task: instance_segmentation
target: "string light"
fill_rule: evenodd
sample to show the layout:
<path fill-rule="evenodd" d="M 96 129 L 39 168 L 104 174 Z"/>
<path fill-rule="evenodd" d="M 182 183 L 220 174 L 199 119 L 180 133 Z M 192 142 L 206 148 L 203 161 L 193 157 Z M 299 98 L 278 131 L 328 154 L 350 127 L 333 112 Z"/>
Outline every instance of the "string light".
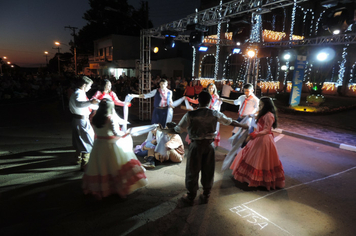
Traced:
<path fill-rule="evenodd" d="M 219 17 L 217 29 L 217 36 L 218 34 L 216 47 L 215 62 L 214 79 L 216 80 L 218 78 L 219 64 L 220 45 L 220 40 L 221 24 L 221 20 L 222 4 L 222 0 L 220 0 L 219 9 L 218 17 Z"/>
<path fill-rule="evenodd" d="M 337 85 L 342 85 L 343 83 L 344 76 L 345 72 L 345 68 L 347 52 L 347 47 L 344 47 L 343 50 L 342 57 L 342 61 L 340 65 L 339 73 L 337 83 L 339 84 Z M 348 44 L 347 46 L 349 46 Z"/>
<path fill-rule="evenodd" d="M 199 70 L 198 77 L 201 78 L 202 77 L 201 72 L 202 74 L 202 67 L 204 59 L 209 56 L 215 57 L 215 54 L 211 53 L 212 54 L 205 54 L 202 58 L 199 64 Z"/>
<path fill-rule="evenodd" d="M 223 66 L 223 79 L 226 79 L 226 73 L 228 65 L 228 61 L 232 54 L 231 52 L 226 58 L 225 62 Z"/>
<path fill-rule="evenodd" d="M 192 67 L 192 77 L 194 77 L 195 73 L 195 67 L 196 53 L 196 49 L 193 45 L 192 49 L 193 47 L 193 52 Z"/>
<path fill-rule="evenodd" d="M 294 0 L 294 2 L 292 12 L 291 22 L 290 35 L 289 39 L 290 41 L 294 38 L 292 38 L 294 30 L 295 20 L 296 12 L 297 4 L 296 0 Z"/>
<path fill-rule="evenodd" d="M 321 12 L 317 21 L 315 29 L 315 34 L 316 36 L 318 34 L 318 30 L 321 19 L 326 10 L 322 11 L 324 12 Z"/>

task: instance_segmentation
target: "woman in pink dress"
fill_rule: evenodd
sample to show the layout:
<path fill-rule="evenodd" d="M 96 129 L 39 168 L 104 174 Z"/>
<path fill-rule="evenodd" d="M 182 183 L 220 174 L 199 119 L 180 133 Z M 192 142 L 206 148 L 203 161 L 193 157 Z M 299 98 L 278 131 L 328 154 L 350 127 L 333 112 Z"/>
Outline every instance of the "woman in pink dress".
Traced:
<path fill-rule="evenodd" d="M 259 112 L 257 118 L 257 129 L 249 135 L 249 141 L 245 147 L 238 153 L 230 168 L 235 179 L 241 182 L 247 182 L 249 187 L 265 186 L 268 190 L 278 188 L 283 188 L 285 185 L 285 179 L 283 167 L 279 157 L 271 129 L 277 127 L 277 120 L 276 109 L 271 98 L 267 97 L 261 97 L 259 104 Z"/>

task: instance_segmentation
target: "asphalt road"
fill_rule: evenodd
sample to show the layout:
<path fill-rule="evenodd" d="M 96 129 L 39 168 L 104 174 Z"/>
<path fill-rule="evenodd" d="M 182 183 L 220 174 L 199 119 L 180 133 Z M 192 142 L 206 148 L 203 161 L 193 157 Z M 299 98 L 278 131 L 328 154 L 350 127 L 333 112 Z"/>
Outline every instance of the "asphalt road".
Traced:
<path fill-rule="evenodd" d="M 222 148 L 217 148 L 215 181 L 210 202 L 206 205 L 199 205 L 197 200 L 194 206 L 181 209 L 177 208 L 177 200 L 186 191 L 184 186 L 185 160 L 182 164 L 167 163 L 158 165 L 156 169 L 147 171 L 149 185 L 122 199 L 116 196 L 111 196 L 99 202 L 88 196 L 84 196 L 81 190 L 81 181 L 82 173 L 77 166 L 71 164 L 74 151 L 71 147 L 70 124 L 65 113 L 61 112 L 61 108 L 48 104 L 35 106 L 27 105 L 28 109 L 22 111 L 22 116 L 15 116 L 0 128 L 0 235 L 229 235 L 339 235 L 348 236 L 355 235 L 356 188 L 354 182 L 356 175 L 356 153 L 284 135 L 276 135 L 277 146 L 286 175 L 286 188 L 268 191 L 263 188 L 250 188 L 246 185 L 233 180 L 230 169 L 221 173 L 221 165 L 229 143 L 225 140 L 230 136 L 231 127 L 221 126 L 223 139 Z M 52 110 L 47 116 L 39 115 L 37 108 Z M 185 111 L 177 111 L 173 120 L 178 121 Z M 135 144 L 141 143 L 145 136 L 133 138 Z"/>

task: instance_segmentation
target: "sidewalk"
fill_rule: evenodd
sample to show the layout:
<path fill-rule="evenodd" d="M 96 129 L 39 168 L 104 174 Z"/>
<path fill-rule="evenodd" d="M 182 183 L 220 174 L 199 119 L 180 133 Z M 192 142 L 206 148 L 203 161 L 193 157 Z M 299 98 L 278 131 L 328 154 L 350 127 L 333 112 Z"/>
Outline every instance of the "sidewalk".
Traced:
<path fill-rule="evenodd" d="M 356 115 L 356 108 L 346 109 L 348 110 L 327 114 L 310 114 L 298 113 L 278 112 L 278 128 L 274 130 L 274 132 L 308 140 L 343 149 L 356 152 L 356 122 L 354 122 Z M 227 140 L 231 135 L 232 127 L 220 125 L 221 141 L 221 145 L 219 150 L 223 150 L 223 152 L 227 152 L 231 147 Z M 183 116 L 188 111 L 177 107 L 174 111 L 174 116 L 173 121 L 178 123 Z M 237 112 L 227 110 L 223 113 L 229 117 L 236 119 L 237 117 Z M 181 139 L 185 140 L 185 134 L 183 134 Z M 352 98 L 356 102 L 356 98 Z"/>

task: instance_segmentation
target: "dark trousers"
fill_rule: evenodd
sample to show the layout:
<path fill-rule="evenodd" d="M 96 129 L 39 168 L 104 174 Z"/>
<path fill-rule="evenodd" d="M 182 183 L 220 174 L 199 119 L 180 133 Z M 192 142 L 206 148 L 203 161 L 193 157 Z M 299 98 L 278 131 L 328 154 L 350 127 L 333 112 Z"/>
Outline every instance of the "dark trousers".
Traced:
<path fill-rule="evenodd" d="M 221 106 L 220 111 L 221 112 L 225 111 L 228 104 L 225 102 L 223 102 Z M 229 99 L 229 97 L 222 96 L 222 98 Z"/>
<path fill-rule="evenodd" d="M 193 140 L 189 146 L 187 158 L 186 173 L 185 184 L 188 191 L 188 196 L 191 198 L 195 198 L 197 191 L 199 188 L 198 182 L 199 180 L 199 174 L 201 171 L 201 182 L 204 191 L 204 195 L 209 196 L 212 188 L 214 179 L 215 163 L 215 149 L 213 145 L 213 140 Z"/>

